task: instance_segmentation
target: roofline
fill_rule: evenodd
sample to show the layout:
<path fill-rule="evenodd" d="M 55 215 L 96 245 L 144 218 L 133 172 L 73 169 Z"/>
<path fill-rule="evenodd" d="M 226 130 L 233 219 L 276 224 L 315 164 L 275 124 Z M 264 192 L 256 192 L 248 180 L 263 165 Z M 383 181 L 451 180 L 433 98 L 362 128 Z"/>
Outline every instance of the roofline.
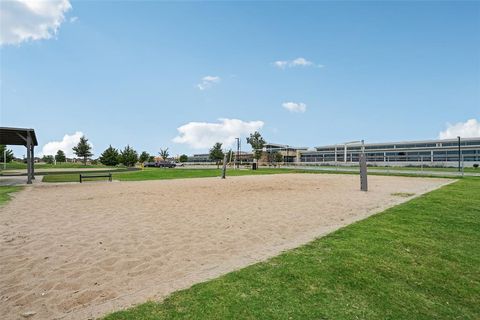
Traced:
<path fill-rule="evenodd" d="M 265 145 L 263 146 L 270 145 L 276 147 L 282 148 L 295 149 L 301 150 L 303 149 L 307 150 L 309 148 L 307 147 L 297 147 L 289 145 L 283 144 L 269 143 L 265 143 Z"/>
<path fill-rule="evenodd" d="M 38 146 L 38 142 L 36 136 L 35 130 L 32 128 L 24 128 L 6 127 L 0 127 L 0 130 L 15 131 L 22 131 L 34 133 L 32 135 L 32 142 L 34 146 Z"/>
<path fill-rule="evenodd" d="M 458 141 L 456 137 L 452 139 L 439 139 L 423 140 L 405 141 L 383 142 L 369 143 L 365 143 L 365 146 L 378 146 L 396 144 L 406 144 L 425 143 L 454 142 Z M 338 143 L 340 144 L 326 145 L 313 147 L 316 149 L 316 148 L 339 147 L 344 147 L 346 143 Z M 480 140 L 480 137 L 471 137 L 467 138 L 461 138 L 461 141 L 463 141 Z M 347 147 L 352 146 L 359 146 L 361 145 L 360 141 L 359 143 L 347 144 Z"/>

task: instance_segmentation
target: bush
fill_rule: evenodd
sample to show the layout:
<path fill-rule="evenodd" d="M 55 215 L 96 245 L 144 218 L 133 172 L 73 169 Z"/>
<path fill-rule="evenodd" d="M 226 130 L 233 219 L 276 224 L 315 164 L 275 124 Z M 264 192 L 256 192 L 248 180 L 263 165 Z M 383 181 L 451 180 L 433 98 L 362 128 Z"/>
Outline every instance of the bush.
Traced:
<path fill-rule="evenodd" d="M 114 166 L 118 165 L 119 161 L 119 154 L 118 150 L 114 148 L 110 145 L 101 155 L 99 159 L 99 160 L 103 165 L 110 166 Z"/>
<path fill-rule="evenodd" d="M 42 159 L 42 161 L 48 164 L 53 164 L 54 162 L 54 157 L 51 155 L 44 155 Z"/>
<path fill-rule="evenodd" d="M 124 148 L 124 149 L 120 154 L 119 159 L 120 163 L 128 167 L 132 167 L 133 166 L 137 163 L 138 159 L 138 155 L 136 151 L 128 145 Z"/>
<path fill-rule="evenodd" d="M 474 165 L 473 163 L 473 166 L 476 170 L 479 166 L 479 164 L 475 163 Z"/>

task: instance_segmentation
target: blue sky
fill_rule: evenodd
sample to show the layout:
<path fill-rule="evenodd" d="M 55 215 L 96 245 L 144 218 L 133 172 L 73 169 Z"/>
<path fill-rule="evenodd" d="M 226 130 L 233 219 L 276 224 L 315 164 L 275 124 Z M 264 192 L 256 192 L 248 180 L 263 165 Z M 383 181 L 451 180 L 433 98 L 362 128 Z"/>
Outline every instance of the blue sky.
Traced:
<path fill-rule="evenodd" d="M 41 148 L 48 142 L 61 141 L 66 134 L 84 133 L 93 144 L 96 156 L 110 144 L 118 148 L 129 144 L 139 151 L 157 152 L 162 147 L 169 147 L 173 154 L 204 152 L 212 140 L 231 141 L 232 136 L 245 134 L 257 127 L 268 141 L 308 147 L 362 139 L 373 142 L 438 138 L 441 131 L 457 124 L 461 134 L 467 120 L 473 119 L 467 132 L 480 133 L 480 2 L 236 2 L 170 3 L 154 2 L 70 2 L 62 0 L 63 7 L 49 34 L 25 37 L 2 34 L 1 57 L 1 102 L 0 125 L 35 128 Z M 3 3 L 1 10 L 10 14 L 10 19 L 2 27 L 35 20 L 24 12 L 19 13 Z M 14 148 L 18 156 L 25 151 Z"/>

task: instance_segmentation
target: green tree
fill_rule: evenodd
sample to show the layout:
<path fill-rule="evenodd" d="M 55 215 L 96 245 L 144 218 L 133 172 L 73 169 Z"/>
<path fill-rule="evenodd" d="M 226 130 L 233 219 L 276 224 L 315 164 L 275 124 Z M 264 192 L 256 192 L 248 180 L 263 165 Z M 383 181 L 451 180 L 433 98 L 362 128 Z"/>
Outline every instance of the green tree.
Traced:
<path fill-rule="evenodd" d="M 100 156 L 99 159 L 100 163 L 107 166 L 115 166 L 119 164 L 119 154 L 118 150 L 110 145 Z"/>
<path fill-rule="evenodd" d="M 186 154 L 182 154 L 179 158 L 179 162 L 183 163 L 188 161 L 188 156 Z"/>
<path fill-rule="evenodd" d="M 266 142 L 258 131 L 254 131 L 256 132 L 250 134 L 250 137 L 247 137 L 247 143 L 251 145 L 254 154 L 254 158 L 258 160 L 261 158 L 263 148 Z"/>
<path fill-rule="evenodd" d="M 138 155 L 136 151 L 128 145 L 121 152 L 119 158 L 120 163 L 121 163 L 128 167 L 134 166 L 138 161 Z"/>
<path fill-rule="evenodd" d="M 281 153 L 277 151 L 276 153 L 275 151 L 273 158 L 276 163 L 278 163 L 283 162 L 284 158 L 282 154 Z"/>
<path fill-rule="evenodd" d="M 152 155 L 150 155 L 148 159 L 148 162 L 155 162 L 155 157 Z"/>
<path fill-rule="evenodd" d="M 88 140 L 85 136 L 81 136 L 79 143 L 76 146 L 72 148 L 74 152 L 78 157 L 83 158 L 83 162 L 85 166 L 86 165 L 88 157 L 90 157 L 94 154 L 91 151 L 91 147 L 89 143 L 88 144 Z"/>
<path fill-rule="evenodd" d="M 145 151 L 144 151 L 140 154 L 139 158 L 139 162 L 142 163 L 143 163 L 148 161 L 150 157 L 149 153 L 148 153 Z"/>
<path fill-rule="evenodd" d="M 56 155 L 55 156 L 55 161 L 58 162 L 66 162 L 66 156 L 64 152 L 65 151 L 59 150 L 58 150 Z"/>
<path fill-rule="evenodd" d="M 169 156 L 168 148 L 164 149 L 160 149 L 159 156 L 160 154 L 160 156 L 163 160 L 167 160 Z"/>
<path fill-rule="evenodd" d="M 222 150 L 222 143 L 218 142 L 214 144 L 214 145 L 209 151 L 209 158 L 216 163 L 217 167 L 218 168 L 219 168 L 219 164 L 222 159 L 223 161 L 224 155 L 224 154 Z"/>
<path fill-rule="evenodd" d="M 6 145 L 0 145 L 0 160 L 1 162 L 7 162 L 7 163 L 12 161 L 14 157 L 12 150 L 8 149 L 7 149 Z M 5 161 L 4 157 L 4 153 L 5 155 L 6 161 Z M 6 149 L 6 153 L 5 151 Z"/>
<path fill-rule="evenodd" d="M 45 155 L 42 157 L 42 161 L 48 164 L 53 164 L 54 162 L 54 157 L 51 155 Z"/>
<path fill-rule="evenodd" d="M 233 161 L 235 155 L 234 154 L 232 150 L 231 149 L 227 152 L 226 153 L 227 162 L 230 162 L 231 159 Z"/>

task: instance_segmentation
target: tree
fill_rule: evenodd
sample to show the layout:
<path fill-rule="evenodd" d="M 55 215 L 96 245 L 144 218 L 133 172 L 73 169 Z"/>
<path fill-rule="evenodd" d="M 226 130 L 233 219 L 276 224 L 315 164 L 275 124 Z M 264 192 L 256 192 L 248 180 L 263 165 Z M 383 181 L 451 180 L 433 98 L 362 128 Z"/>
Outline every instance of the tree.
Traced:
<path fill-rule="evenodd" d="M 7 163 L 12 161 L 14 157 L 12 150 L 8 149 L 7 149 L 6 145 L 0 145 L 0 160 L 1 162 L 7 162 Z M 4 153 L 5 155 L 6 161 L 5 161 L 4 157 Z M 6 153 L 5 151 L 6 149 Z"/>
<path fill-rule="evenodd" d="M 277 152 L 274 153 L 274 157 L 273 157 L 275 162 L 278 163 L 283 162 L 284 158 L 282 154 L 281 153 L 277 151 Z"/>
<path fill-rule="evenodd" d="M 223 161 L 224 155 L 224 154 L 222 150 L 222 143 L 218 142 L 214 144 L 214 145 L 209 151 L 209 157 L 211 160 L 216 162 L 217 168 L 219 168 L 219 164 L 222 159 Z"/>
<path fill-rule="evenodd" d="M 167 160 L 169 156 L 168 148 L 164 149 L 160 149 L 159 156 L 160 154 L 160 156 L 163 160 Z"/>
<path fill-rule="evenodd" d="M 86 165 L 88 157 L 90 157 L 94 154 L 91 151 L 91 147 L 89 143 L 88 144 L 88 139 L 84 136 L 82 136 L 79 142 L 76 146 L 72 148 L 75 154 L 79 157 L 83 158 L 83 162 L 85 166 Z"/>
<path fill-rule="evenodd" d="M 226 155 L 227 162 L 231 162 L 229 161 L 231 160 L 234 158 L 234 154 L 232 150 L 230 149 L 229 151 L 225 153 Z"/>
<path fill-rule="evenodd" d="M 119 164 L 119 154 L 118 150 L 110 145 L 100 156 L 99 159 L 100 163 L 107 166 L 115 166 Z"/>
<path fill-rule="evenodd" d="M 54 157 L 51 155 L 45 155 L 42 157 L 42 161 L 48 164 L 53 164 L 54 162 Z"/>
<path fill-rule="evenodd" d="M 56 155 L 55 156 L 55 161 L 58 162 L 66 162 L 66 156 L 64 152 L 65 151 L 59 150 L 58 150 Z"/>
<path fill-rule="evenodd" d="M 136 151 L 128 145 L 124 148 L 124 149 L 120 154 L 119 159 L 120 163 L 121 163 L 128 167 L 134 166 L 138 161 L 138 155 Z"/>
<path fill-rule="evenodd" d="M 247 143 L 251 145 L 254 153 L 254 158 L 258 160 L 261 158 L 263 148 L 266 142 L 258 131 L 254 131 L 256 132 L 250 134 L 250 137 L 247 137 Z"/>
<path fill-rule="evenodd" d="M 139 157 L 139 162 L 142 163 L 146 162 L 148 161 L 150 157 L 149 153 L 148 153 L 145 151 L 143 151 Z"/>
<path fill-rule="evenodd" d="M 186 154 L 182 154 L 179 158 L 179 162 L 183 163 L 188 161 L 188 156 Z"/>
<path fill-rule="evenodd" d="M 152 155 L 150 155 L 148 159 L 148 162 L 155 162 L 155 157 Z"/>

